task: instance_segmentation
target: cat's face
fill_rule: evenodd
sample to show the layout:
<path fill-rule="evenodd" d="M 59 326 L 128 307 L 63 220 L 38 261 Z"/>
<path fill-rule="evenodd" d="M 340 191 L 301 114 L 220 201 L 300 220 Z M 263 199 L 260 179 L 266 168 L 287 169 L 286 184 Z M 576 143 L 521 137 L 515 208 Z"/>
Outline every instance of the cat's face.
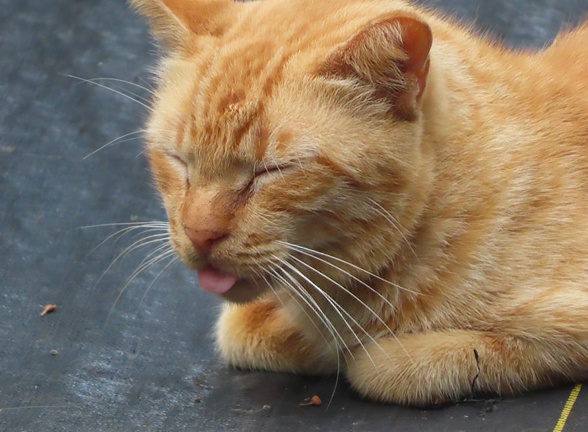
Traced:
<path fill-rule="evenodd" d="M 246 301 L 293 278 L 315 277 L 308 264 L 331 255 L 373 271 L 379 270 L 401 241 L 401 226 L 409 224 L 414 212 L 414 190 L 421 178 L 420 124 L 414 107 L 423 90 L 404 83 L 403 89 L 387 89 L 362 75 L 352 62 L 354 55 L 365 61 L 356 30 L 320 39 L 309 45 L 309 40 L 286 41 L 258 29 L 260 22 L 246 26 L 241 21 L 242 28 L 213 37 L 196 35 L 173 53 L 162 66 L 161 80 L 149 125 L 148 152 L 151 166 L 168 214 L 172 244 L 183 261 L 199 273 L 200 287 L 234 301 Z M 403 79 L 400 69 L 396 82 Z"/>

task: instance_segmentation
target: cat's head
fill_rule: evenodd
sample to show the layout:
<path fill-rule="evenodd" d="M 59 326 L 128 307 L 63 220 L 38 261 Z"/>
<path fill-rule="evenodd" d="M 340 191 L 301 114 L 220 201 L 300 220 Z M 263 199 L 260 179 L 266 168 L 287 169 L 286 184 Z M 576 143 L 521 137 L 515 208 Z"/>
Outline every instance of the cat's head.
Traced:
<path fill-rule="evenodd" d="M 376 273 L 388 264 L 420 211 L 425 168 L 421 148 L 421 102 L 427 79 L 432 32 L 401 2 L 368 3 L 341 1 L 318 2 L 302 0 L 237 3 L 228 1 L 168 0 L 132 0 L 133 4 L 150 19 L 153 32 L 164 48 L 157 91 L 148 128 L 148 156 L 168 214 L 173 246 L 184 262 L 199 273 L 200 287 L 234 301 L 245 301 L 272 287 L 324 277 L 343 280 L 357 266 Z M 326 273 L 320 277 L 310 266 Z M 335 271 L 333 265 L 347 269 Z"/>

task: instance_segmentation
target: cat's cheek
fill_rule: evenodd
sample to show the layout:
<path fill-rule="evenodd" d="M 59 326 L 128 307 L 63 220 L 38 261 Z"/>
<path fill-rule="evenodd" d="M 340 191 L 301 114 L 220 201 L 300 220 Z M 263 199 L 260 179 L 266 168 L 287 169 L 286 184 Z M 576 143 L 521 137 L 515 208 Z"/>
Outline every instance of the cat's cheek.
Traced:
<path fill-rule="evenodd" d="M 322 215 L 317 216 L 310 216 L 294 222 L 294 226 L 298 227 L 293 233 L 293 237 L 292 242 L 299 245 L 312 248 L 317 248 L 321 245 L 327 244 L 335 242 L 343 236 L 341 235 L 353 227 L 347 226 L 337 226 L 328 219 L 328 216 Z"/>
<path fill-rule="evenodd" d="M 170 242 L 176 254 L 184 264 L 187 267 L 192 270 L 197 270 L 196 261 L 194 254 L 180 241 L 176 237 L 172 235 Z"/>

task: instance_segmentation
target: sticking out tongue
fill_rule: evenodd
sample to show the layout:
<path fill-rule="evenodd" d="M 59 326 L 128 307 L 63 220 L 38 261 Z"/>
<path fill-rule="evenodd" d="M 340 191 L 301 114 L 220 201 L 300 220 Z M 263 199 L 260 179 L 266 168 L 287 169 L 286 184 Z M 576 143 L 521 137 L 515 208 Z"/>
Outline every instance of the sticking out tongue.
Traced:
<path fill-rule="evenodd" d="M 198 281 L 201 288 L 205 291 L 216 294 L 223 294 L 229 291 L 235 284 L 237 280 L 236 277 L 222 272 L 211 267 L 206 267 L 206 268 L 198 272 Z"/>

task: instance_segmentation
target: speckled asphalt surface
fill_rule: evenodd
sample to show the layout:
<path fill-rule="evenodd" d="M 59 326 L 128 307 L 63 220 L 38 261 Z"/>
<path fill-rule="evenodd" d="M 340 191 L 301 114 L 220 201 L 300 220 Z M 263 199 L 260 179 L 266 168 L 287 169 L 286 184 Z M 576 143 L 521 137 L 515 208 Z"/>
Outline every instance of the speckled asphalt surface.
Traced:
<path fill-rule="evenodd" d="M 136 276 L 119 296 L 128 279 L 153 248 L 141 248 L 110 264 L 137 239 L 132 233 L 118 240 L 112 239 L 95 248 L 119 228 L 95 225 L 161 220 L 165 215 L 152 189 L 138 135 L 131 135 L 91 156 L 85 156 L 114 139 L 141 129 L 146 109 L 122 96 L 76 79 L 114 78 L 148 86 L 155 50 L 148 37 L 145 26 L 120 0 L 0 0 L 0 431 L 271 431 L 436 431 L 552 431 L 571 392 L 571 386 L 504 399 L 462 403 L 436 410 L 421 410 L 375 404 L 361 400 L 340 381 L 278 374 L 242 372 L 230 369 L 216 359 L 210 335 L 218 307 L 217 299 L 199 291 L 194 276 L 180 265 L 165 260 Z M 563 23 L 576 22 L 588 13 L 588 0 L 429 0 L 430 4 L 475 23 L 513 47 L 540 47 L 551 40 Z M 564 431 L 588 431 L 588 388 L 582 389 Z M 335 392 L 330 406 L 301 408 L 297 405 L 315 393 L 327 400 Z M 143 89 L 113 81 L 98 81 L 110 87 L 138 92 L 137 99 L 149 96 Z M 42 318 L 40 304 L 57 303 L 58 311 Z"/>

